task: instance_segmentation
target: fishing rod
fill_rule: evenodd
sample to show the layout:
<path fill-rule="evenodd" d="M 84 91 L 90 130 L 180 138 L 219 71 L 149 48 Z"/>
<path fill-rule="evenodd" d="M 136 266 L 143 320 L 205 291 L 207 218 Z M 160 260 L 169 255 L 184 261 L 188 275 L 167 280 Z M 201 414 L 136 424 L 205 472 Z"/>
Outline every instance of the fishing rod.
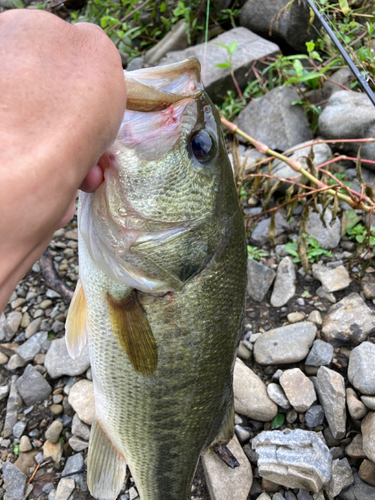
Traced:
<path fill-rule="evenodd" d="M 345 61 L 348 65 L 353 74 L 356 78 L 364 91 L 368 96 L 375 107 L 375 96 L 371 88 L 366 79 L 357 68 L 347 52 L 345 50 L 340 42 L 316 6 L 313 0 L 306 0 L 309 6 L 320 21 L 334 43 Z"/>

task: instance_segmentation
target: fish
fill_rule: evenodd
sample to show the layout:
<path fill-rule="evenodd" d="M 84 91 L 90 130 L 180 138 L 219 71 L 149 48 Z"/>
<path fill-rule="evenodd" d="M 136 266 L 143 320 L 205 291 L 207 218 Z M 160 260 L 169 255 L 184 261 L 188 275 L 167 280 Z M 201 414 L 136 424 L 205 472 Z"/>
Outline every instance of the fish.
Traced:
<path fill-rule="evenodd" d="M 188 500 L 200 455 L 228 442 L 233 435 L 234 413 L 232 380 L 235 355 L 242 329 L 246 283 L 246 243 L 243 217 L 217 111 L 203 87 L 198 59 L 192 58 L 179 63 L 124 73 L 128 96 L 126 111 L 116 139 L 108 152 L 103 184 L 92 194 L 81 193 L 78 212 L 79 244 L 79 280 L 70 306 L 66 324 L 67 351 L 75 359 L 85 344 L 89 346 L 95 401 L 95 414 L 89 442 L 87 482 L 92 495 L 99 500 L 114 500 L 121 490 L 128 465 L 142 500 Z"/>

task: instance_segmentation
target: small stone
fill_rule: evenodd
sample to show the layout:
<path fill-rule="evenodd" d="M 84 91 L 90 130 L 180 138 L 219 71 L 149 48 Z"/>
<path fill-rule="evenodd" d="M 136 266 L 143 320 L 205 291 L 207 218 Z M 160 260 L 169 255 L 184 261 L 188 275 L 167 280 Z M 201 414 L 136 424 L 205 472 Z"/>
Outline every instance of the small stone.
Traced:
<path fill-rule="evenodd" d="M 318 264 L 313 264 L 312 271 L 313 277 L 321 282 L 324 290 L 328 293 L 335 292 L 347 288 L 350 284 L 352 280 L 350 278 L 348 272 L 345 267 L 341 265 L 337 267 L 332 269 L 325 266 L 320 263 Z"/>
<path fill-rule="evenodd" d="M 76 453 L 68 458 L 64 467 L 62 475 L 70 474 L 73 472 L 82 471 L 84 463 L 83 457 L 81 453 Z M 84 480 L 82 472 L 79 474 L 75 474 L 70 476 L 71 479 L 74 479 L 76 486 L 78 486 L 80 491 L 87 491 L 87 486 Z"/>
<path fill-rule="evenodd" d="M 270 302 L 273 307 L 282 307 L 294 296 L 296 288 L 295 286 L 296 274 L 295 267 L 290 257 L 284 257 L 280 262 L 277 271 L 276 277 L 272 294 Z"/>
<path fill-rule="evenodd" d="M 341 460 L 333 460 L 332 465 L 332 475 L 330 481 L 324 488 L 327 493 L 332 497 L 336 497 L 345 488 L 351 485 L 354 481 L 353 474 L 348 460 L 345 458 Z"/>
<path fill-rule="evenodd" d="M 365 405 L 367 408 L 373 411 L 375 411 L 375 396 L 361 396 L 361 400 Z"/>
<path fill-rule="evenodd" d="M 311 207 L 309 210 L 309 219 L 307 225 L 307 231 L 310 237 L 315 238 L 323 249 L 327 249 L 328 250 L 337 247 L 340 241 L 341 233 L 341 223 L 338 217 L 334 220 L 332 220 L 332 213 L 330 208 L 325 209 L 323 218 L 326 224 L 321 221 L 321 217 L 323 210 L 322 206 L 318 203 L 318 212 L 315 212 Z"/>
<path fill-rule="evenodd" d="M 227 446 L 241 465 L 233 469 L 229 468 L 215 453 L 209 451 L 202 456 L 202 461 L 208 488 L 210 492 L 211 497 L 217 500 L 227 500 L 230 498 L 234 500 L 247 500 L 252 484 L 253 476 L 251 466 L 236 437 L 234 436 Z M 235 494 L 232 486 L 235 485 Z"/>
<path fill-rule="evenodd" d="M 57 334 L 64 330 L 65 328 L 65 324 L 62 322 L 58 320 L 55 320 L 52 326 L 52 329 L 53 333 Z"/>
<path fill-rule="evenodd" d="M 9 313 L 6 319 L 6 321 L 3 327 L 4 332 L 6 341 L 9 341 L 14 337 L 17 332 L 19 327 L 22 320 L 22 313 L 17 311 L 12 311 L 14 312 Z"/>
<path fill-rule="evenodd" d="M 25 452 L 21 452 L 16 461 L 14 465 L 25 474 L 29 475 L 30 474 L 30 470 L 31 468 L 35 469 L 36 463 L 35 457 L 37 453 L 38 452 L 34 450 L 34 451 Z M 20 452 L 21 450 L 21 445 L 20 447 Z M 22 436 L 25 437 L 27 436 Z"/>
<path fill-rule="evenodd" d="M 375 486 L 375 463 L 367 459 L 365 459 L 361 464 L 358 472 L 361 479 L 366 482 L 373 486 Z"/>
<path fill-rule="evenodd" d="M 129 500 L 135 500 L 139 497 L 137 489 L 134 486 L 129 489 Z"/>
<path fill-rule="evenodd" d="M 346 427 L 345 383 L 343 377 L 338 373 L 323 366 L 318 369 L 315 388 L 317 392 L 320 402 L 323 407 L 325 415 L 333 436 L 337 439 L 345 437 Z"/>
<path fill-rule="evenodd" d="M 4 354 L 1 351 L 0 354 L 0 365 L 4 365 L 8 362 L 9 358 Z"/>
<path fill-rule="evenodd" d="M 305 422 L 308 427 L 313 428 L 322 425 L 324 421 L 324 411 L 321 405 L 315 405 L 313 406 L 312 406 L 306 411 L 305 416 Z"/>
<path fill-rule="evenodd" d="M 50 408 L 53 415 L 58 416 L 62 414 L 64 410 L 63 406 L 60 404 L 52 404 Z"/>
<path fill-rule="evenodd" d="M 14 425 L 18 422 L 18 414 L 22 406 L 22 400 L 17 389 L 17 384 L 18 378 L 15 374 L 11 379 L 10 391 L 9 394 L 7 404 L 6 414 L 3 433 L 3 437 L 9 437 L 12 433 Z"/>
<path fill-rule="evenodd" d="M 21 328 L 27 328 L 31 322 L 29 313 L 26 311 L 23 315 L 22 317 L 21 324 L 20 323 Z"/>
<path fill-rule="evenodd" d="M 279 406 L 285 409 L 289 409 L 291 406 L 281 386 L 275 383 L 270 383 L 267 387 L 267 393 L 270 399 L 274 402 Z"/>
<path fill-rule="evenodd" d="M 26 422 L 22 421 L 18 421 L 13 427 L 13 434 L 15 438 L 20 438 L 22 435 L 26 427 Z"/>
<path fill-rule="evenodd" d="M 40 402 L 44 400 L 49 396 L 52 391 L 51 387 L 41 374 L 31 365 L 27 365 L 27 366 L 23 374 L 17 381 L 17 388 L 22 398 L 26 405 L 30 406 L 35 403 Z"/>
<path fill-rule="evenodd" d="M 260 302 L 264 299 L 268 291 L 274 280 L 276 275 L 275 271 L 253 259 L 248 259 L 247 270 L 248 279 L 247 290 L 248 293 L 253 300 Z"/>
<path fill-rule="evenodd" d="M 9 370 L 15 370 L 22 367 L 26 366 L 27 362 L 23 357 L 16 353 L 9 358 L 8 367 Z"/>
<path fill-rule="evenodd" d="M 32 450 L 32 446 L 30 440 L 28 436 L 24 435 L 25 436 L 22 436 L 20 440 L 20 444 L 19 449 L 21 453 L 24 453 L 29 451 Z"/>
<path fill-rule="evenodd" d="M 362 438 L 362 442 L 363 450 L 369 460 L 375 463 L 375 413 L 371 411 L 363 420 L 361 426 Z"/>
<path fill-rule="evenodd" d="M 52 305 L 52 300 L 46 299 L 47 300 L 43 300 L 39 305 L 40 308 L 45 310 L 46 309 Z"/>
<path fill-rule="evenodd" d="M 88 442 L 83 440 L 76 436 L 73 436 L 69 438 L 69 443 L 72 449 L 75 451 L 79 452 L 84 450 L 84 449 L 88 448 L 89 443 Z"/>
<path fill-rule="evenodd" d="M 314 366 L 318 367 L 328 365 L 331 363 L 333 356 L 334 351 L 333 346 L 321 340 L 315 340 L 312 348 L 305 362 L 305 365 Z"/>
<path fill-rule="evenodd" d="M 37 318 L 32 321 L 31 322 L 26 329 L 25 334 L 27 340 L 37 333 L 38 330 L 41 323 L 41 318 Z"/>
<path fill-rule="evenodd" d="M 90 434 L 90 430 L 88 426 L 82 422 L 78 416 L 77 412 L 73 417 L 72 426 L 72 434 L 86 441 L 89 441 Z"/>
<path fill-rule="evenodd" d="M 53 290 L 49 289 L 47 289 L 46 296 L 48 298 L 52 299 L 57 298 L 61 298 L 61 295 Z"/>
<path fill-rule="evenodd" d="M 0 386 L 0 401 L 8 396 L 9 392 L 9 385 L 4 385 L 6 386 Z"/>
<path fill-rule="evenodd" d="M 296 323 L 304 320 L 305 316 L 305 313 L 301 312 L 292 312 L 287 315 L 287 319 L 289 323 Z"/>
<path fill-rule="evenodd" d="M 256 374 L 245 365 L 241 360 L 237 359 L 235 364 L 233 385 L 234 391 L 234 399 L 235 411 L 252 419 L 263 422 L 271 421 L 276 415 L 278 411 L 277 405 L 268 397 L 265 385 Z"/>
<path fill-rule="evenodd" d="M 307 320 L 313 323 L 318 327 L 322 325 L 322 320 L 320 311 L 316 310 L 315 310 L 311 312 L 308 317 Z"/>
<path fill-rule="evenodd" d="M 26 360 L 27 362 L 32 361 L 36 354 L 41 350 L 43 342 L 46 340 L 48 335 L 47 332 L 41 331 L 33 336 L 16 349 L 16 353 Z"/>
<path fill-rule="evenodd" d="M 356 420 L 361 419 L 366 415 L 367 411 L 367 409 L 365 405 L 359 400 L 358 399 L 354 390 L 350 388 L 346 389 L 347 404 L 349 412 L 352 418 Z"/>
<path fill-rule="evenodd" d="M 364 458 L 366 458 L 366 455 L 364 451 L 363 452 L 362 435 L 360 434 L 356 434 L 350 444 L 345 448 L 345 453 L 350 457 L 359 459 Z"/>
<path fill-rule="evenodd" d="M 43 315 L 44 317 L 44 310 L 39 308 L 40 309 L 37 309 L 34 313 L 33 317 L 34 319 L 41 318 Z"/>
<path fill-rule="evenodd" d="M 245 361 L 251 359 L 252 355 L 252 353 L 246 346 L 243 341 L 240 341 L 240 343 L 237 352 L 237 356 L 241 359 Z"/>
<path fill-rule="evenodd" d="M 375 488 L 361 480 L 357 473 L 354 473 L 354 483 L 347 488 L 341 491 L 340 496 L 340 500 L 371 500 L 375 498 Z"/>
<path fill-rule="evenodd" d="M 55 463 L 59 463 L 61 460 L 63 452 L 63 443 L 59 442 L 55 444 L 48 442 L 50 441 L 45 441 L 44 445 L 43 446 L 43 459 L 46 460 L 51 457 Z"/>
<path fill-rule="evenodd" d="M 316 395 L 313 383 L 309 380 L 299 368 L 285 370 L 279 381 L 290 403 L 297 412 L 305 412 L 316 400 Z"/>
<path fill-rule="evenodd" d="M 58 394 L 53 396 L 53 403 L 56 404 L 60 404 L 63 400 L 63 396 L 62 394 Z"/>
<path fill-rule="evenodd" d="M 70 404 L 78 414 L 79 418 L 86 424 L 91 425 L 93 420 L 95 416 L 95 404 L 94 395 L 93 382 L 83 379 L 74 384 L 70 390 L 68 398 Z"/>
<path fill-rule="evenodd" d="M 291 424 L 295 422 L 296 421 L 298 417 L 298 413 L 292 408 L 293 409 L 288 410 L 286 416 L 286 421 Z"/>
<path fill-rule="evenodd" d="M 353 349 L 350 355 L 348 369 L 348 377 L 351 384 L 363 394 L 368 395 L 375 395 L 375 379 L 374 375 L 375 355 L 375 344 L 368 342 L 362 342 L 361 344 Z"/>
<path fill-rule="evenodd" d="M 322 299 L 327 300 L 333 304 L 335 304 L 336 303 L 336 299 L 333 293 L 327 292 L 323 287 L 319 287 L 316 291 L 317 296 Z"/>
<path fill-rule="evenodd" d="M 54 500 L 68 500 L 73 491 L 75 487 L 75 484 L 74 479 L 63 478 L 59 481 L 54 498 Z"/>
<path fill-rule="evenodd" d="M 27 476 L 11 463 L 9 462 L 3 462 L 2 467 L 4 486 L 6 491 L 5 500 L 23 500 L 24 496 L 24 492 L 26 484 Z"/>
<path fill-rule="evenodd" d="M 46 439 L 52 443 L 52 444 L 56 444 L 59 440 L 60 435 L 63 429 L 63 425 L 60 421 L 56 420 L 51 423 L 51 424 L 46 431 L 45 434 Z"/>
<path fill-rule="evenodd" d="M 45 366 L 48 371 L 49 376 L 52 378 L 58 378 L 64 375 L 75 376 L 80 375 L 86 371 L 90 365 L 88 346 L 84 346 L 79 357 L 74 360 L 71 358 L 67 350 L 66 345 L 65 338 L 53 340 L 46 355 Z"/>
<path fill-rule="evenodd" d="M 311 346 L 315 338 L 317 330 L 316 326 L 310 322 L 302 322 L 274 329 L 262 334 L 256 341 L 254 347 L 254 355 L 256 362 L 262 365 L 295 363 L 302 360 L 306 357 Z"/>

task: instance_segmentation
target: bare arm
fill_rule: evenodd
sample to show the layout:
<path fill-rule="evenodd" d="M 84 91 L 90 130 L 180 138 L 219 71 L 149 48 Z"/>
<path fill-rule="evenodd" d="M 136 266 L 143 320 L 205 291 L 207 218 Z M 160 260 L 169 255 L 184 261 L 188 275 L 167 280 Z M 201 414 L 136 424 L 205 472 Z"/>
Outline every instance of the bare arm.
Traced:
<path fill-rule="evenodd" d="M 83 183 L 84 189 L 93 190 L 101 181 L 101 169 L 95 164 L 115 138 L 125 108 L 126 94 L 120 58 L 115 47 L 101 29 L 96 26 L 84 23 L 73 26 L 46 12 L 34 10 L 15 10 L 0 14 L 0 264 L 0 312 L 4 307 L 14 287 L 45 249 L 54 232 L 72 213 L 69 209 L 77 189 Z"/>

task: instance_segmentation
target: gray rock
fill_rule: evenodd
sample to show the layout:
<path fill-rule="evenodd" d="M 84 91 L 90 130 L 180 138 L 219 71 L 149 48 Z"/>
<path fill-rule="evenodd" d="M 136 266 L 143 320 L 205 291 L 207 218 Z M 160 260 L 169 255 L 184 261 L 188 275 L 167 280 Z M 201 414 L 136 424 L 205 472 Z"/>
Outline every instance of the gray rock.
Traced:
<path fill-rule="evenodd" d="M 238 500 L 247 500 L 253 480 L 252 469 L 250 464 L 240 444 L 235 435 L 227 446 L 241 465 L 233 469 L 229 468 L 217 455 L 210 450 L 202 456 L 202 461 L 205 473 L 206 481 L 211 498 L 218 500 L 225 500 L 229 499 Z"/>
<path fill-rule="evenodd" d="M 313 144 L 306 142 L 308 143 L 299 144 L 289 150 L 284 152 L 283 154 L 296 161 L 300 162 L 303 168 L 307 170 L 308 166 L 306 156 L 307 158 L 312 148 L 314 157 L 314 164 L 319 165 L 327 161 L 331 158 L 332 154 L 331 148 L 326 144 Z M 271 173 L 284 180 L 292 177 L 294 182 L 300 182 L 303 174 L 299 174 L 288 165 L 288 164 L 281 160 L 275 159 L 272 163 Z M 291 185 L 286 182 L 280 184 L 278 188 L 279 191 L 284 191 Z"/>
<path fill-rule="evenodd" d="M 362 442 L 363 450 L 366 455 L 368 459 L 375 463 L 375 413 L 371 412 L 363 419 L 361 427 L 362 437 Z"/>
<path fill-rule="evenodd" d="M 290 257 L 284 257 L 280 262 L 277 271 L 276 277 L 270 302 L 273 307 L 282 307 L 294 296 L 296 288 L 295 286 L 296 274 L 295 267 Z"/>
<path fill-rule="evenodd" d="M 279 381 L 290 403 L 297 412 L 305 412 L 316 400 L 316 395 L 313 383 L 309 379 L 298 367 L 293 369 L 285 370 Z"/>
<path fill-rule="evenodd" d="M 245 28 L 236 28 L 228 31 L 211 40 L 207 45 L 206 58 L 205 62 L 205 44 L 203 43 L 188 48 L 182 51 L 171 52 L 164 58 L 160 61 L 160 65 L 168 64 L 182 61 L 189 57 L 195 57 L 200 61 L 202 68 L 202 73 L 205 65 L 204 86 L 212 100 L 216 103 L 221 102 L 226 95 L 228 90 L 232 90 L 237 93 L 236 89 L 231 76 L 230 69 L 222 69 L 215 66 L 219 63 L 223 63 L 228 57 L 227 50 L 223 47 L 216 45 L 219 43 L 227 46 L 235 40 L 238 44 L 237 48 L 232 57 L 232 67 L 238 83 L 241 89 L 245 88 L 251 75 L 245 76 L 253 63 L 265 57 L 269 57 L 275 55 L 279 52 L 279 47 L 275 44 L 264 39 L 253 33 Z"/>
<path fill-rule="evenodd" d="M 354 481 L 353 474 L 349 463 L 347 459 L 343 458 L 342 460 L 333 460 L 332 465 L 332 476 L 330 482 L 324 488 L 327 493 L 332 497 L 336 497 L 345 488 L 351 485 Z"/>
<path fill-rule="evenodd" d="M 297 500 L 312 500 L 312 497 L 308 491 L 301 488 L 297 494 Z"/>
<path fill-rule="evenodd" d="M 345 384 L 344 379 L 340 374 L 323 366 L 319 368 L 317 375 L 315 388 L 317 392 L 320 402 L 323 407 L 325 415 L 331 431 L 334 438 L 341 439 L 345 436 L 346 428 Z"/>
<path fill-rule="evenodd" d="M 72 434 L 86 441 L 89 441 L 90 434 L 90 430 L 88 426 L 82 422 L 78 416 L 77 412 L 73 417 L 72 426 Z"/>
<path fill-rule="evenodd" d="M 45 434 L 46 439 L 52 443 L 52 444 L 56 444 L 59 440 L 60 435 L 63 429 L 63 425 L 61 421 L 56 420 L 51 423 L 51 424 L 46 431 Z"/>
<path fill-rule="evenodd" d="M 274 402 L 279 406 L 285 409 L 289 409 L 291 406 L 289 401 L 280 385 L 279 385 L 275 383 L 270 383 L 267 387 L 267 393 L 270 399 Z"/>
<path fill-rule="evenodd" d="M 250 243 L 258 246 L 262 246 L 269 241 L 268 235 L 271 218 L 267 218 L 260 221 L 252 232 L 250 238 Z M 290 229 L 290 225 L 286 221 L 285 217 L 282 213 L 278 211 L 275 215 L 276 236 L 278 236 L 285 231 Z"/>
<path fill-rule="evenodd" d="M 13 430 L 13 434 L 15 438 L 21 438 L 22 435 L 26 427 L 27 423 L 23 421 L 19 421 L 14 425 Z"/>
<path fill-rule="evenodd" d="M 333 293 L 331 293 L 327 292 L 321 285 L 316 291 L 316 293 L 319 298 L 327 300 L 332 303 L 336 303 L 336 299 Z"/>
<path fill-rule="evenodd" d="M 287 315 L 287 319 L 289 323 L 297 323 L 303 321 L 305 318 L 305 313 L 303 312 L 292 312 Z"/>
<path fill-rule="evenodd" d="M 6 341 L 10 342 L 9 341 L 13 339 L 13 338 L 17 332 L 22 320 L 22 313 L 18 311 L 14 311 L 12 312 L 11 312 L 7 315 L 5 323 L 3 323 L 2 330 L 3 333 Z"/>
<path fill-rule="evenodd" d="M 73 479 L 68 478 L 64 478 L 59 481 L 54 498 L 54 500 L 68 500 L 73 491 L 75 487 L 75 483 Z"/>
<path fill-rule="evenodd" d="M 372 485 L 373 486 L 375 486 L 375 463 L 369 460 L 365 459 L 361 464 L 358 472 L 361 479 L 366 482 Z"/>
<path fill-rule="evenodd" d="M 254 345 L 254 355 L 256 362 L 262 365 L 276 364 L 285 364 L 297 362 L 303 360 L 306 356 L 315 338 L 317 330 L 316 326 L 310 322 L 301 322 L 274 329 L 264 333 L 257 339 Z"/>
<path fill-rule="evenodd" d="M 265 0 L 261 2 L 254 0 L 248 0 L 242 8 L 240 19 L 240 24 L 252 30 L 265 38 L 270 38 L 277 43 L 287 43 L 297 51 L 305 53 L 306 49 L 305 41 L 306 42 L 317 38 L 317 32 L 315 28 L 320 26 L 316 18 L 313 23 L 314 27 L 310 27 L 310 16 L 307 4 L 295 4 L 289 5 L 287 0 Z"/>
<path fill-rule="evenodd" d="M 21 346 L 16 349 L 16 353 L 26 360 L 27 362 L 32 361 L 35 355 L 41 351 L 42 344 L 47 338 L 49 333 L 42 331 L 37 333 L 27 340 Z"/>
<path fill-rule="evenodd" d="M 321 405 L 315 405 L 313 406 L 312 406 L 306 411 L 305 416 L 305 422 L 308 427 L 313 428 L 322 425 L 324 420 L 324 411 Z"/>
<path fill-rule="evenodd" d="M 6 318 L 4 313 L 3 312 L 0 316 L 0 342 L 2 342 L 5 338 L 5 333 L 4 329 L 6 324 Z"/>
<path fill-rule="evenodd" d="M 83 379 L 75 383 L 70 390 L 68 398 L 69 403 L 78 414 L 79 418 L 84 422 L 90 426 L 95 416 L 95 406 L 94 393 L 93 382 Z"/>
<path fill-rule="evenodd" d="M 141 69 L 144 67 L 144 58 L 142 57 L 137 57 L 133 59 L 127 64 L 127 71 L 133 71 Z"/>
<path fill-rule="evenodd" d="M 307 320 L 313 323 L 317 326 L 321 326 L 322 324 L 322 320 L 320 312 L 317 310 L 315 310 L 311 312 L 308 317 Z"/>
<path fill-rule="evenodd" d="M 35 334 L 36 334 L 40 326 L 42 318 L 36 318 L 28 325 L 25 331 L 25 333 L 26 339 L 32 338 L 31 337 Z"/>
<path fill-rule="evenodd" d="M 367 411 L 367 409 L 363 402 L 358 399 L 356 394 L 354 390 L 350 388 L 347 388 L 346 391 L 347 404 L 349 412 L 352 418 L 356 420 L 361 419 L 366 415 Z"/>
<path fill-rule="evenodd" d="M 9 385 L 3 385 L 5 386 L 0 386 L 0 401 L 8 396 L 9 392 Z"/>
<path fill-rule="evenodd" d="M 320 491 L 324 484 L 328 483 L 331 477 L 331 466 L 332 460 L 328 448 L 315 432 L 298 429 L 293 431 L 288 430 L 282 431 L 272 431 L 262 432 L 252 440 L 252 446 L 259 455 L 258 465 L 260 476 L 289 488 L 301 488 L 316 492 Z"/>
<path fill-rule="evenodd" d="M 361 396 L 361 400 L 365 405 L 367 408 L 373 411 L 375 411 L 375 395 L 374 397 L 368 396 Z"/>
<path fill-rule="evenodd" d="M 77 453 L 69 457 L 66 462 L 62 475 L 67 475 L 77 471 L 82 471 L 83 466 L 84 462 L 83 457 L 81 453 Z M 84 479 L 83 473 L 75 474 L 69 477 L 74 480 L 76 485 L 79 489 L 79 491 L 84 492 L 88 490 L 87 485 Z"/>
<path fill-rule="evenodd" d="M 303 109 L 301 105 L 293 105 L 294 102 L 301 99 L 295 87 L 287 86 L 277 87 L 261 97 L 253 99 L 250 102 L 234 121 L 239 128 L 252 137 L 265 144 L 271 149 L 283 151 L 288 150 L 298 144 L 311 140 L 313 136 Z"/>
<path fill-rule="evenodd" d="M 22 400 L 18 392 L 16 384 L 19 377 L 15 375 L 11 377 L 11 382 L 10 389 L 7 404 L 6 414 L 4 426 L 3 435 L 6 438 L 12 434 L 14 425 L 18 422 L 18 414 L 22 406 Z"/>
<path fill-rule="evenodd" d="M 9 462 L 3 462 L 2 466 L 3 474 L 4 485 L 6 492 L 4 500 L 23 500 L 27 477 L 25 474 L 11 463 Z"/>
<path fill-rule="evenodd" d="M 57 292 L 51 289 L 47 289 L 46 296 L 48 298 L 52 299 L 57 298 L 61 298 L 61 295 Z"/>
<path fill-rule="evenodd" d="M 52 326 L 52 332 L 56 334 L 64 330 L 66 324 L 58 320 L 55 320 Z"/>
<path fill-rule="evenodd" d="M 321 205 L 318 203 L 318 208 L 319 212 L 314 212 L 311 207 L 309 211 L 309 220 L 307 225 L 307 229 L 309 236 L 315 238 L 323 249 L 327 249 L 328 250 L 337 247 L 340 241 L 341 233 L 341 223 L 339 217 L 332 221 L 332 212 L 328 207 L 324 213 L 325 226 L 321 220 L 321 215 L 323 210 Z"/>
<path fill-rule="evenodd" d="M 356 435 L 355 435 L 350 444 L 345 448 L 345 452 L 347 456 L 354 458 L 361 459 L 366 458 L 366 454 L 363 450 L 363 443 L 362 434 L 358 434 Z"/>
<path fill-rule="evenodd" d="M 332 345 L 325 342 L 320 339 L 315 340 L 312 348 L 311 349 L 305 362 L 306 365 L 319 367 L 322 366 L 326 366 L 330 364 L 333 357 L 334 349 Z"/>
<path fill-rule="evenodd" d="M 89 443 L 76 436 L 73 436 L 69 438 L 69 444 L 72 449 L 77 452 L 80 452 L 88 448 L 89 444 Z"/>
<path fill-rule="evenodd" d="M 49 396 L 52 391 L 51 387 L 42 375 L 31 365 L 27 365 L 27 366 L 22 376 L 18 379 L 16 383 L 19 393 L 26 405 L 30 406 L 38 402 L 44 401 Z"/>
<path fill-rule="evenodd" d="M 181 20 L 165 35 L 163 39 L 159 41 L 156 45 L 146 52 L 144 59 L 145 63 L 150 65 L 154 65 L 169 52 L 187 49 L 188 45 L 187 35 L 186 31 L 188 28 L 184 20 Z"/>
<path fill-rule="evenodd" d="M 7 366 L 9 370 L 15 370 L 22 367 L 26 366 L 27 362 L 24 358 L 17 353 L 14 353 L 9 359 L 8 364 Z"/>
<path fill-rule="evenodd" d="M 350 284 L 352 280 L 350 278 L 348 272 L 345 267 L 341 265 L 333 269 L 326 267 L 320 263 L 318 264 L 313 264 L 312 271 L 313 277 L 321 282 L 324 290 L 329 293 L 341 290 L 347 288 Z"/>
<path fill-rule="evenodd" d="M 342 90 L 333 94 L 324 110 L 319 117 L 319 130 L 324 139 L 345 139 L 374 137 L 375 129 L 375 110 L 366 94 Z M 361 156 L 371 160 L 375 160 L 375 146 L 373 142 L 368 144 L 363 144 L 361 151 Z M 360 145 L 359 143 L 341 143 L 340 149 L 352 155 L 356 156 Z M 367 163 L 367 169 L 374 170 L 374 166 Z M 347 116 L 351 116 L 351 120 L 347 120 Z"/>
<path fill-rule="evenodd" d="M 335 346 L 349 345 L 353 344 L 357 345 L 366 340 L 369 335 L 375 331 L 375 315 L 366 305 L 358 293 L 352 293 L 330 308 L 323 321 L 322 332 L 323 339 Z"/>
<path fill-rule="evenodd" d="M 352 351 L 349 358 L 348 373 L 348 377 L 351 384 L 363 394 L 373 396 L 375 395 L 375 376 L 374 372 L 375 360 L 375 344 L 368 342 L 362 342 L 359 346 L 355 347 Z"/>
<path fill-rule="evenodd" d="M 265 297 L 276 275 L 275 271 L 253 259 L 248 259 L 247 270 L 248 282 L 247 287 L 247 291 L 251 298 L 257 302 L 261 302 Z"/>
<path fill-rule="evenodd" d="M 235 363 L 233 379 L 234 399 L 235 411 L 240 414 L 255 420 L 263 422 L 271 421 L 277 415 L 278 409 L 276 404 L 268 397 L 266 387 L 259 377 L 238 358 Z"/>
<path fill-rule="evenodd" d="M 369 500 L 375 498 L 375 487 L 371 486 L 360 479 L 357 473 L 354 473 L 354 484 L 345 489 L 341 491 L 340 496 L 340 500 Z"/>
<path fill-rule="evenodd" d="M 86 371 L 90 365 L 88 346 L 84 346 L 79 357 L 73 360 L 69 354 L 66 347 L 65 338 L 61 338 L 53 341 L 46 355 L 45 362 L 44 364 L 51 378 L 57 378 L 64 375 L 75 376 L 80 375 Z"/>

